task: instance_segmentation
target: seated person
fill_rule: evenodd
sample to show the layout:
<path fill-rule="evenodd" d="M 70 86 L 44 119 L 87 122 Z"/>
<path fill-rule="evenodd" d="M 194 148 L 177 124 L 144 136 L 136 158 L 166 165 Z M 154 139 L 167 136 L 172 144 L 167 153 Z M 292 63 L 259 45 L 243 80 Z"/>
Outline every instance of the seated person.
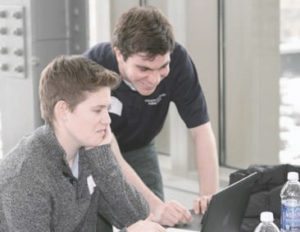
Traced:
<path fill-rule="evenodd" d="M 83 231 L 88 232 L 97 230 L 97 215 L 99 214 L 116 227 L 129 232 L 152 231 L 165 231 L 161 226 L 146 219 L 149 215 L 149 208 L 143 197 L 130 185 L 126 182 L 112 153 L 109 143 L 111 142 L 110 120 L 108 109 L 111 102 L 111 89 L 117 86 L 119 82 L 117 74 L 106 69 L 92 61 L 79 56 L 62 56 L 54 59 L 42 72 L 39 89 L 42 116 L 46 123 L 31 134 L 21 140 L 19 144 L 0 161 L 0 231 L 44 232 L 49 231 L 78 232 Z"/>

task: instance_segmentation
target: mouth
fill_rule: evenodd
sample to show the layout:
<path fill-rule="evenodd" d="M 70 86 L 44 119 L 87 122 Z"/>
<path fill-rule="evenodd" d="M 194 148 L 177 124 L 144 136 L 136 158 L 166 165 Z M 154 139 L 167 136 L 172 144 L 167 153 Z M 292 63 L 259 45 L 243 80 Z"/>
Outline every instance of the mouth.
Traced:
<path fill-rule="evenodd" d="M 96 133 L 105 133 L 105 129 L 98 129 L 100 130 L 96 130 Z"/>
<path fill-rule="evenodd" d="M 153 85 L 142 84 L 143 89 L 147 91 L 149 91 L 155 89 L 156 87 L 157 86 Z"/>

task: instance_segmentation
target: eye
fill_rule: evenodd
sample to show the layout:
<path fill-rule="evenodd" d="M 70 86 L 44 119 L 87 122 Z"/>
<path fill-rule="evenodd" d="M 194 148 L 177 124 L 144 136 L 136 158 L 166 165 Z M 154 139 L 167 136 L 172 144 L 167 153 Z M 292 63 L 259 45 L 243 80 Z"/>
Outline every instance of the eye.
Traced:
<path fill-rule="evenodd" d="M 163 70 L 169 67 L 167 66 L 170 64 L 166 64 L 159 69 L 161 70 Z"/>
<path fill-rule="evenodd" d="M 92 110 L 97 114 L 101 113 L 102 110 L 100 109 L 95 109 L 97 110 Z"/>
<path fill-rule="evenodd" d="M 148 68 L 144 67 L 140 67 L 140 69 L 139 67 L 140 71 L 145 72 L 149 70 Z"/>

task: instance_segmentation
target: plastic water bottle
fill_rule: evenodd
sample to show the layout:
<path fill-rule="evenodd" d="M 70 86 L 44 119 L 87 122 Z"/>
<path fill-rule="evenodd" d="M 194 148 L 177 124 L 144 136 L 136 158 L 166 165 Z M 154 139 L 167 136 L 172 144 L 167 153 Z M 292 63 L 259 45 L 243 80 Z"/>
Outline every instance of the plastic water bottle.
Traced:
<path fill-rule="evenodd" d="M 279 228 L 273 223 L 274 219 L 273 214 L 272 212 L 265 211 L 260 214 L 260 221 L 261 221 L 259 225 L 255 228 L 254 232 L 280 232 Z"/>
<path fill-rule="evenodd" d="M 281 231 L 284 232 L 300 232 L 300 191 L 299 174 L 296 172 L 289 172 L 287 177 L 288 181 L 286 183 L 283 187 L 281 191 L 280 198 L 281 196 Z"/>

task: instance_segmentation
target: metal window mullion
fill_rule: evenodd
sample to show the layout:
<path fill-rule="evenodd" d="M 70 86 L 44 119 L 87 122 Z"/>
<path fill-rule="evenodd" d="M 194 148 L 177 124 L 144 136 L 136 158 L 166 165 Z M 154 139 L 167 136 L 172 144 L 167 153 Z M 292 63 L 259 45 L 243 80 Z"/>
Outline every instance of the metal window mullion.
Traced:
<path fill-rule="evenodd" d="M 218 104 L 219 134 L 218 138 L 219 144 L 219 161 L 220 165 L 226 165 L 226 92 L 225 69 L 225 0 L 218 0 Z"/>

